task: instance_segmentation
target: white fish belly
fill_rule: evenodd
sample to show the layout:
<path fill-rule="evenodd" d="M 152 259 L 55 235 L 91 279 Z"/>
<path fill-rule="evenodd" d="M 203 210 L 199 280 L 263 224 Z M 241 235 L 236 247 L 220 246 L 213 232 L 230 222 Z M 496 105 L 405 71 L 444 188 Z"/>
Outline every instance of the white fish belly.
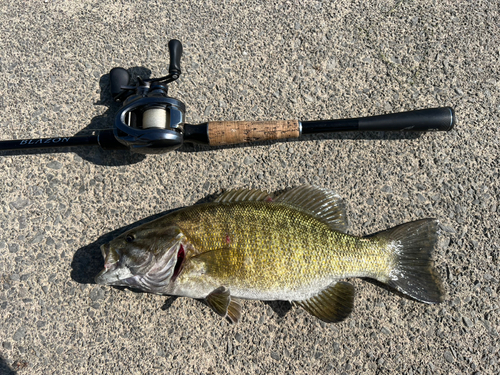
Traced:
<path fill-rule="evenodd" d="M 290 301 L 299 301 L 308 299 L 314 296 L 331 284 L 339 280 L 333 277 L 328 279 L 316 280 L 315 282 L 290 289 L 286 288 L 270 290 L 261 290 L 249 288 L 243 288 L 236 286 L 228 286 L 228 287 L 232 296 L 236 298 L 269 301 L 277 300 Z"/>

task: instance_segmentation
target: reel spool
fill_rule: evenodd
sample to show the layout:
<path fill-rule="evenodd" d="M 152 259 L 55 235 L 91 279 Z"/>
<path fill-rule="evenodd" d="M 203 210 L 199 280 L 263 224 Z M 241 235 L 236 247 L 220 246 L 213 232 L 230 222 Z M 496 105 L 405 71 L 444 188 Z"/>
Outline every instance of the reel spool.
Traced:
<path fill-rule="evenodd" d="M 157 108 L 146 109 L 143 113 L 142 123 L 143 122 L 142 128 L 145 129 L 155 128 L 164 129 L 167 127 L 167 121 L 169 125 L 170 123 L 169 117 L 170 119 L 169 112 L 164 108 L 161 107 Z"/>

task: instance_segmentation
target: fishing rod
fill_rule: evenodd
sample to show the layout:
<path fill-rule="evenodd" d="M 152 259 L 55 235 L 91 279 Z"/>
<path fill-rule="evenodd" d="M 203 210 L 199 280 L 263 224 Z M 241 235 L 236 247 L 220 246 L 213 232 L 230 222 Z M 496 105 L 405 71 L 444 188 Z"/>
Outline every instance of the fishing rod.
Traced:
<path fill-rule="evenodd" d="M 374 116 L 344 119 L 308 121 L 290 120 L 262 121 L 211 121 L 194 125 L 185 123 L 185 104 L 177 99 L 168 96 L 168 85 L 178 79 L 181 74 L 180 62 L 183 48 L 179 40 L 172 40 L 168 43 L 170 58 L 169 74 L 161 78 L 149 79 L 137 78 L 135 85 L 130 85 L 130 74 L 125 68 L 117 67 L 110 71 L 110 91 L 114 100 L 124 104 L 115 117 L 114 127 L 96 132 L 92 135 L 84 136 L 40 138 L 0 141 L 0 150 L 22 150 L 76 146 L 98 146 L 106 150 L 115 150 L 128 149 L 133 152 L 143 154 L 159 154 L 175 150 L 185 143 L 192 143 L 213 146 L 219 146 L 260 141 L 299 138 L 303 135 L 320 133 L 374 131 L 448 131 L 452 129 L 456 121 L 454 110 L 450 107 L 432 108 Z"/>

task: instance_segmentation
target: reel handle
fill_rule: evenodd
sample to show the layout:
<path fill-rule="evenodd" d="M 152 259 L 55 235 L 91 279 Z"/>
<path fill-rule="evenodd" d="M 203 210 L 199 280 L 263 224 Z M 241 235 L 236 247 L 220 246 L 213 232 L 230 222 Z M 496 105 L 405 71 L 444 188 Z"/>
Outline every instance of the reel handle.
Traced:
<path fill-rule="evenodd" d="M 170 54 L 170 58 L 169 73 L 174 76 L 179 76 L 181 73 L 180 62 L 183 50 L 181 42 L 175 39 L 173 39 L 169 41 L 168 46 Z"/>

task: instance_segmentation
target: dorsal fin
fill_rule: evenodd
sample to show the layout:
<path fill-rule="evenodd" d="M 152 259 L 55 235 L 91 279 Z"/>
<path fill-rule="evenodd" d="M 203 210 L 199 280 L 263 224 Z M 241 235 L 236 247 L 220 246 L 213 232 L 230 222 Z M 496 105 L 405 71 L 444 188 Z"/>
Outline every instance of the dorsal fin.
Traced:
<path fill-rule="evenodd" d="M 267 200 L 271 202 L 272 198 L 268 192 L 263 191 L 255 189 L 241 188 L 243 189 L 237 189 L 228 191 L 220 195 L 214 202 L 221 203 L 227 203 L 247 201 L 265 201 Z"/>
<path fill-rule="evenodd" d="M 314 216 L 322 222 L 328 225 L 331 229 L 345 233 L 347 229 L 347 220 L 344 202 L 336 192 L 321 188 L 308 185 L 302 185 L 294 188 L 288 191 L 274 199 L 276 203 L 281 202 L 295 207 Z"/>

